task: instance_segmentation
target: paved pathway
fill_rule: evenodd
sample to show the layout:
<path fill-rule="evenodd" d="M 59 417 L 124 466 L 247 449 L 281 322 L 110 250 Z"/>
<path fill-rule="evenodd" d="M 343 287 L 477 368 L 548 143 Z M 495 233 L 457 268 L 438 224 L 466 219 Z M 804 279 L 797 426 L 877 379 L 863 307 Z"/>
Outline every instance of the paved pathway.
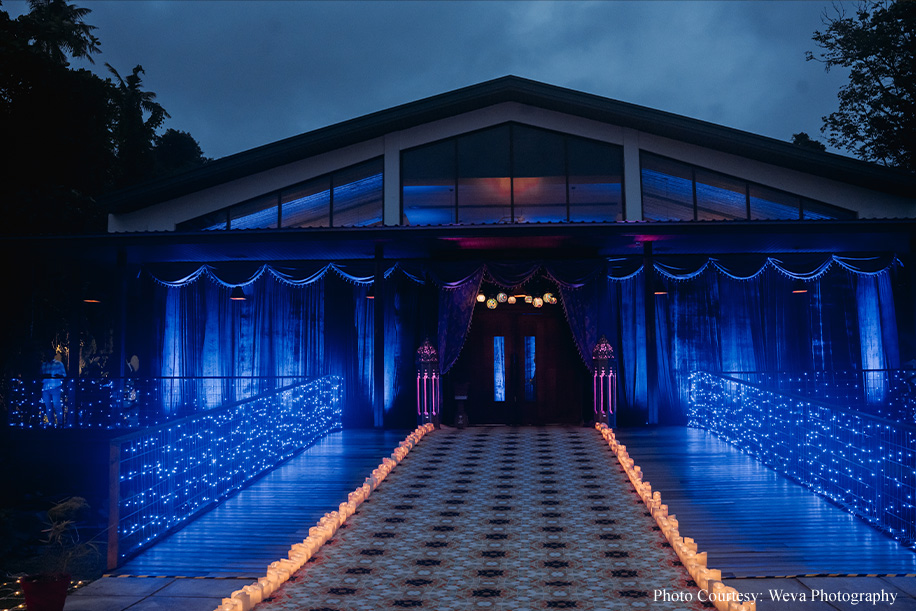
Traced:
<path fill-rule="evenodd" d="M 488 608 L 506 611 L 547 608 L 601 610 L 644 608 L 681 610 L 703 608 L 699 602 L 655 601 L 655 591 L 699 593 L 631 486 L 602 437 L 592 428 L 519 428 L 491 427 L 429 434 L 312 561 L 266 603 L 257 606 L 258 611 L 366 611 L 400 608 L 426 608 L 441 611 Z"/>

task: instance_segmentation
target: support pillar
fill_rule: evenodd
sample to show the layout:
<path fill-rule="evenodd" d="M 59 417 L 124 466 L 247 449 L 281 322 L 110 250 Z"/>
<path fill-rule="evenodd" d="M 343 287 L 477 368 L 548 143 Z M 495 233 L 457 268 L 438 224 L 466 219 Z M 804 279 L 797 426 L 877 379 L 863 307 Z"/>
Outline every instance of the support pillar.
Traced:
<path fill-rule="evenodd" d="M 655 288 L 655 275 L 653 249 L 652 241 L 644 241 L 643 245 L 644 255 L 644 309 L 646 333 L 646 377 L 647 399 L 647 424 L 658 424 L 658 358 L 656 325 Z"/>
<path fill-rule="evenodd" d="M 375 428 L 384 428 L 385 363 L 385 311 L 384 266 L 383 247 L 380 243 L 375 245 L 375 269 L 373 285 L 374 291 L 374 308 L 373 331 L 374 335 L 373 348 L 373 385 L 374 389 L 373 424 Z"/>

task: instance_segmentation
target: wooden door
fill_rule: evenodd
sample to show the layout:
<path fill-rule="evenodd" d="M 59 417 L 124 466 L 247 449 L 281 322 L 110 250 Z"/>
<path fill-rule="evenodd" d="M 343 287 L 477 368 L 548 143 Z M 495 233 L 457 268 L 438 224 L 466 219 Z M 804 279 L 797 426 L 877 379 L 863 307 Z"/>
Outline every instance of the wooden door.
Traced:
<path fill-rule="evenodd" d="M 475 311 L 472 327 L 461 355 L 450 375 L 452 384 L 468 383 L 469 387 L 466 408 L 470 424 L 576 424 L 582 421 L 588 372 L 576 351 L 572 337 L 559 304 L 538 309 L 518 304 L 490 310 L 480 303 Z"/>

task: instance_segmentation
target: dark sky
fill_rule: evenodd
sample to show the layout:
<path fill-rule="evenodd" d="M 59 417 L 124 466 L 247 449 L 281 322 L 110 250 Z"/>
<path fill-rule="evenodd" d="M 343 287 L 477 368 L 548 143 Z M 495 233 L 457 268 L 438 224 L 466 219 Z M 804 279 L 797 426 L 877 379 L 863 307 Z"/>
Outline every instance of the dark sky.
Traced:
<path fill-rule="evenodd" d="M 413 100 L 509 74 L 563 86 L 787 140 L 794 132 L 805 131 L 820 139 L 821 118 L 836 108 L 836 94 L 846 75 L 837 71 L 826 74 L 821 64 L 805 61 L 805 50 L 815 50 L 811 36 L 833 3 L 818 1 L 634 1 L 461 1 L 177 1 L 74 1 L 92 10 L 86 21 L 94 26 L 102 44 L 94 70 L 104 75 L 106 61 L 126 76 L 138 62 L 146 69 L 145 83 L 171 115 L 165 126 L 190 132 L 200 143 L 206 155 L 216 158 Z M 14 16 L 27 9 L 25 2 L 5 0 L 2 8 Z"/>

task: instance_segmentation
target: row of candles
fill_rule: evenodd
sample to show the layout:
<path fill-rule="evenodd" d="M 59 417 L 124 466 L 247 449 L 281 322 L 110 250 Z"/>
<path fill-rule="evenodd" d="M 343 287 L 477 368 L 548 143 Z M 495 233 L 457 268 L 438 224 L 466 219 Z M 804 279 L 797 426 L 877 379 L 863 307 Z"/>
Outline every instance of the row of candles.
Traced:
<path fill-rule="evenodd" d="M 735 589 L 722 583 L 721 570 L 707 568 L 707 552 L 699 553 L 695 541 L 691 538 L 681 536 L 676 515 L 668 513 L 668 506 L 662 503 L 660 492 L 652 490 L 651 483 L 644 481 L 641 469 L 628 454 L 625 445 L 618 443 L 613 430 L 604 423 L 596 423 L 595 427 L 607 442 L 625 471 L 632 484 L 687 571 L 700 588 L 706 591 L 706 599 L 713 603 L 717 611 L 756 611 L 756 603 L 752 601 L 742 601 L 744 597 Z"/>
<path fill-rule="evenodd" d="M 364 484 L 349 494 L 347 501 L 340 504 L 337 510 L 325 514 L 314 527 L 309 528 L 309 535 L 302 541 L 291 546 L 287 557 L 271 563 L 268 567 L 267 574 L 256 581 L 232 593 L 230 597 L 223 599 L 215 611 L 249 611 L 262 601 L 267 599 L 283 585 L 297 571 L 305 565 L 336 532 L 399 463 L 406 457 L 408 453 L 426 434 L 435 428 L 431 422 L 419 427 L 404 439 L 389 457 L 384 458 L 381 464 L 365 479 Z"/>

